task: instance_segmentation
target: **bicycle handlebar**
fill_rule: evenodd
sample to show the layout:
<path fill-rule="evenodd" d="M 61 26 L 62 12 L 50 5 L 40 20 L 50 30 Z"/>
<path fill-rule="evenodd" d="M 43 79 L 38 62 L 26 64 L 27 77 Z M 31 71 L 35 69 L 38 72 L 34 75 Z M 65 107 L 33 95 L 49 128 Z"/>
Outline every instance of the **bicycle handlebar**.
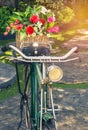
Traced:
<path fill-rule="evenodd" d="M 9 45 L 9 48 L 11 48 L 12 50 L 16 51 L 22 58 L 19 58 L 20 61 L 24 61 L 24 62 L 67 62 L 67 61 L 72 61 L 72 60 L 75 60 L 78 59 L 78 57 L 75 58 L 71 58 L 72 59 L 64 60 L 64 59 L 68 58 L 71 54 L 74 53 L 75 51 L 77 51 L 78 47 L 74 47 L 74 48 L 72 48 L 70 51 L 63 56 L 57 56 L 56 58 L 55 56 L 27 56 L 23 53 L 16 47 L 12 45 Z M 64 60 L 64 61 L 60 61 L 60 60 Z M 14 59 L 17 59 L 17 58 L 14 58 Z M 22 58 L 24 58 L 22 59 Z M 24 60 L 23 59 L 24 59 Z M 26 61 L 27 60 L 27 61 Z"/>
<path fill-rule="evenodd" d="M 15 51 L 21 56 L 25 59 L 29 60 L 29 59 L 33 57 L 31 56 L 32 57 L 27 56 L 23 53 L 16 47 L 12 45 L 9 45 L 9 48 L 13 49 Z M 75 47 L 73 48 L 67 53 L 63 56 L 58 57 L 58 59 L 65 59 L 69 57 L 70 55 L 76 51 L 77 51 L 78 47 Z"/>

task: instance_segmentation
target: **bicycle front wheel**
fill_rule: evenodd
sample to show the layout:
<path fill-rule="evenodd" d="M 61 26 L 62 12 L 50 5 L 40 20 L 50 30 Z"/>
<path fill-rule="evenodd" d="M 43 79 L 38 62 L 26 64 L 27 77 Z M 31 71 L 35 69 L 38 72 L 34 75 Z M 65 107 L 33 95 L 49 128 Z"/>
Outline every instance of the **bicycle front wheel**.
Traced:
<path fill-rule="evenodd" d="M 31 69 L 30 68 L 31 72 L 30 80 L 31 90 L 31 105 L 30 110 L 31 116 L 30 114 L 31 122 L 31 130 L 39 130 L 39 113 L 40 115 L 39 110 L 39 88 L 38 77 L 36 76 L 38 76 L 37 72 L 36 67 L 38 64 L 36 63 L 32 63 L 30 67 Z"/>

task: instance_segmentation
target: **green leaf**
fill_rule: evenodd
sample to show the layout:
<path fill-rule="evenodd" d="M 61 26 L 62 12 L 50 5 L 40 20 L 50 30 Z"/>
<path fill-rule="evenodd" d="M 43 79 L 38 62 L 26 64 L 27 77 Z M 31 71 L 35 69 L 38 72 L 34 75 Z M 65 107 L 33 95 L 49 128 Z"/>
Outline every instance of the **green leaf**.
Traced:
<path fill-rule="evenodd" d="M 52 113 L 46 112 L 44 113 L 43 114 L 43 120 L 46 122 L 51 119 L 53 119 L 53 116 L 50 114 Z"/>
<path fill-rule="evenodd" d="M 24 25 L 28 25 L 29 23 L 29 21 L 24 21 L 23 23 Z M 30 25 L 31 25 L 31 24 L 30 23 Z"/>
<path fill-rule="evenodd" d="M 19 16 L 16 18 L 19 19 L 21 21 L 23 21 L 23 18 Z"/>
<path fill-rule="evenodd" d="M 39 7 L 35 8 L 36 12 L 40 12 L 42 7 L 41 6 L 37 6 Z"/>
<path fill-rule="evenodd" d="M 24 13 L 22 12 L 14 12 L 12 13 L 18 16 L 23 16 Z"/>
<path fill-rule="evenodd" d="M 18 17 L 12 16 L 11 16 L 9 20 L 10 21 L 15 21 L 17 18 Z"/>
<path fill-rule="evenodd" d="M 27 7 L 25 12 L 29 12 L 33 9 L 29 6 Z"/>
<path fill-rule="evenodd" d="M 22 41 L 26 36 L 26 32 L 20 32 L 20 40 Z"/>
<path fill-rule="evenodd" d="M 11 34 L 14 34 L 15 32 L 15 30 L 13 29 L 11 29 Z"/>

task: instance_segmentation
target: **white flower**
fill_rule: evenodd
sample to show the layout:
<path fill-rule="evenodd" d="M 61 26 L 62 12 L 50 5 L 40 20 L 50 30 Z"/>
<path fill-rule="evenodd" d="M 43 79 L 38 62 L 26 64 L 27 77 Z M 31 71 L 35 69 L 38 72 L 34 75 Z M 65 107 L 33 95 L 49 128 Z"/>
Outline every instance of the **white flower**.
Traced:
<path fill-rule="evenodd" d="M 38 28 L 36 27 L 34 27 L 35 32 L 39 31 L 38 30 Z"/>
<path fill-rule="evenodd" d="M 47 13 L 50 13 L 51 12 L 50 8 L 48 11 L 47 9 Z"/>
<path fill-rule="evenodd" d="M 46 8 L 42 6 L 41 11 L 41 13 L 46 14 L 47 10 Z"/>
<path fill-rule="evenodd" d="M 35 37 L 36 35 L 36 33 L 33 33 L 32 36 Z"/>
<path fill-rule="evenodd" d="M 41 36 L 43 36 L 43 34 L 41 33 L 38 34 Z"/>
<path fill-rule="evenodd" d="M 40 29 L 42 25 L 42 23 L 38 21 L 37 24 L 38 28 Z"/>
<path fill-rule="evenodd" d="M 47 37 L 50 37 L 50 34 L 47 34 Z"/>
<path fill-rule="evenodd" d="M 53 16 L 55 22 L 55 14 L 53 12 Z"/>

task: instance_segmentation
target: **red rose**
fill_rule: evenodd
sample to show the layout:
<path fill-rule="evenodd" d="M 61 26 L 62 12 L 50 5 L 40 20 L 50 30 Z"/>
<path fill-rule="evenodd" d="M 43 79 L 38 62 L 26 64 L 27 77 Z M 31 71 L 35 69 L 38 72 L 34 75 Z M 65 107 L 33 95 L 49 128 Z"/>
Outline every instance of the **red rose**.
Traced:
<path fill-rule="evenodd" d="M 24 27 L 23 26 L 22 24 L 18 24 L 20 25 L 16 25 L 16 29 L 19 30 L 20 30 Z"/>
<path fill-rule="evenodd" d="M 37 23 L 39 19 L 38 15 L 33 15 L 30 19 L 31 22 L 33 23 Z"/>
<path fill-rule="evenodd" d="M 44 19 L 40 18 L 39 20 L 42 24 L 43 25 L 44 25 L 46 21 Z"/>
<path fill-rule="evenodd" d="M 34 32 L 34 28 L 32 26 L 28 26 L 26 29 L 27 34 L 33 34 Z"/>

